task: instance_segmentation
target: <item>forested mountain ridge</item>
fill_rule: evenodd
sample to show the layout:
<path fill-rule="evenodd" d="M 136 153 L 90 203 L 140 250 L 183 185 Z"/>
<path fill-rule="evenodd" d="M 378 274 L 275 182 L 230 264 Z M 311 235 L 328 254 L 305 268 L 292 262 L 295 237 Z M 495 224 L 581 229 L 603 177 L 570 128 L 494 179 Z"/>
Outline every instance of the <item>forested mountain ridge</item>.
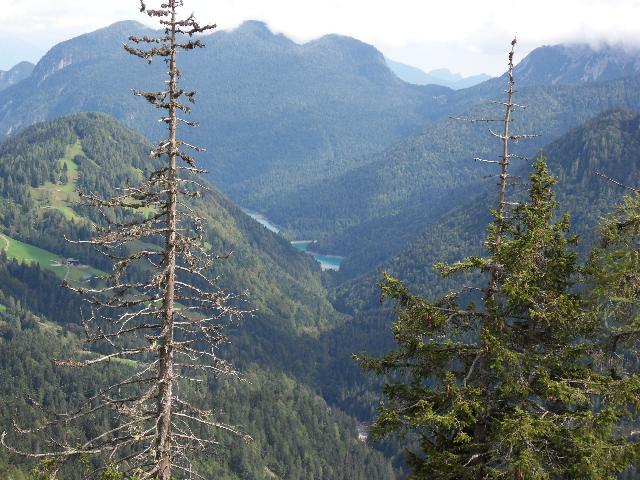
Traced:
<path fill-rule="evenodd" d="M 484 102 L 496 98 L 504 87 L 504 78 L 493 79 L 457 92 L 444 87 L 408 85 L 397 78 L 387 67 L 384 57 L 373 47 L 348 37 L 329 35 L 301 45 L 271 31 L 262 22 L 246 22 L 234 31 L 219 31 L 205 37 L 208 47 L 196 61 L 185 56 L 183 70 L 199 94 L 198 116 L 204 127 L 195 133 L 194 140 L 216 154 L 204 161 L 218 187 L 244 206 L 260 209 L 288 232 L 307 238 L 322 238 L 324 250 L 355 256 L 354 239 L 369 235 L 375 223 L 402 225 L 402 215 L 421 216 L 420 212 L 411 213 L 418 205 L 433 204 L 442 193 L 458 186 L 464 190 L 470 180 L 466 145 L 487 139 L 447 120 L 447 115 L 487 113 Z M 80 111 L 104 111 L 133 127 L 148 125 L 142 133 L 152 135 L 156 124 L 148 120 L 128 93 L 131 88 L 154 89 L 140 69 L 144 67 L 128 58 L 119 45 L 131 33 L 150 33 L 137 22 L 122 22 L 59 44 L 43 57 L 27 80 L 0 93 L 0 133 L 10 134 L 36 121 Z M 516 78 L 521 78 L 522 102 L 539 111 L 527 125 L 544 137 L 531 148 L 540 147 L 591 116 L 612 107 L 635 109 L 633 86 L 620 79 L 639 72 L 635 54 L 618 47 L 558 46 L 537 48 L 516 67 Z M 446 170 L 461 172 L 460 178 L 443 178 L 441 190 L 428 180 L 443 162 L 456 165 Z M 357 260 L 359 274 L 384 257 L 379 250 L 371 259 Z M 544 120 L 547 107 L 555 121 Z M 151 72 L 161 72 L 162 65 L 152 65 Z M 610 82 L 591 84 L 593 80 Z"/>
<path fill-rule="evenodd" d="M 597 235 L 596 226 L 627 191 L 597 175 L 602 173 L 627 185 L 636 186 L 640 183 L 640 113 L 612 109 L 570 130 L 557 140 L 539 150 L 545 157 L 552 173 L 558 177 L 557 196 L 560 211 L 570 213 L 572 221 L 572 230 L 581 236 L 584 251 L 595 242 Z M 351 303 L 356 309 L 373 307 L 378 299 L 375 285 L 382 271 L 387 271 L 406 282 L 414 291 L 425 294 L 442 289 L 445 283 L 431 266 L 437 262 L 454 261 L 467 255 L 479 253 L 485 232 L 484 227 L 490 219 L 489 206 L 493 204 L 491 182 L 485 179 L 469 199 L 454 205 L 436 218 L 391 258 L 363 276 L 355 279 L 338 288 L 338 303 L 344 306 Z M 514 165 L 514 176 L 526 171 L 527 165 Z"/>
<path fill-rule="evenodd" d="M 346 172 L 337 171 L 328 185 L 323 178 L 315 184 L 301 186 L 297 191 L 265 195 L 261 204 L 278 223 L 295 231 L 302 231 L 312 235 L 327 233 L 335 237 L 335 233 L 354 223 L 368 220 L 372 213 L 362 210 L 367 206 L 377 217 L 401 211 L 429 193 L 421 192 L 418 196 L 404 191 L 405 186 L 397 183 L 404 180 L 411 186 L 416 169 L 404 162 L 418 162 L 430 168 L 433 156 L 441 162 L 458 161 L 462 159 L 456 150 L 456 146 L 467 146 L 483 140 L 487 143 L 487 136 L 468 137 L 466 125 L 450 121 L 449 116 L 482 117 L 492 118 L 493 107 L 486 104 L 499 98 L 507 79 L 504 75 L 466 89 L 444 93 L 439 97 L 442 107 L 438 109 L 436 116 L 416 133 L 383 150 L 373 154 L 364 154 L 352 160 L 353 168 Z M 640 73 L 640 50 L 611 45 L 594 48 L 585 44 L 561 45 L 536 48 L 517 64 L 514 71 L 520 102 L 528 107 L 528 112 L 523 121 L 542 137 L 531 145 L 534 150 L 554 140 L 570 129 L 591 117 L 612 108 L 636 109 L 637 104 L 634 80 Z M 387 201 L 397 197 L 407 205 L 386 207 L 375 196 Z M 368 195 L 362 198 L 357 190 L 367 190 L 360 185 L 378 185 L 385 190 L 368 189 Z M 306 205 L 306 199 L 321 195 L 316 209 Z M 322 192 L 335 191 L 338 201 L 322 199 Z M 425 190 L 422 180 L 417 180 L 415 188 Z M 546 108 L 555 120 L 548 125 Z M 452 171 L 464 170 L 464 165 L 457 165 Z M 342 238 L 329 248 L 335 250 Z M 343 205 L 343 196 L 347 192 L 346 201 Z M 298 213 L 291 208 L 300 208 Z"/>
<path fill-rule="evenodd" d="M 236 201 L 248 200 L 256 189 L 266 191 L 286 189 L 288 184 L 299 185 L 313 178 L 331 175 L 345 168 L 344 160 L 378 150 L 415 131 L 434 115 L 439 103 L 438 97 L 450 90 L 437 86 L 424 87 L 405 84 L 387 68 L 382 54 L 372 47 L 349 37 L 331 35 L 300 45 L 281 35 L 273 34 L 262 22 L 246 22 L 233 31 L 218 31 L 202 38 L 208 46 L 196 57 L 185 56 L 181 61 L 187 87 L 198 90 L 198 119 L 204 127 L 193 132 L 192 140 L 215 153 L 215 157 L 203 160 L 211 172 L 210 177 L 224 192 L 232 192 Z M 128 56 L 121 46 L 129 34 L 150 34 L 149 30 L 135 22 L 120 22 L 111 26 L 58 44 L 41 59 L 31 76 L 20 84 L 0 93 L 0 132 L 6 136 L 38 121 L 82 111 L 103 111 L 150 137 L 158 127 L 150 112 L 142 111 L 130 92 L 133 88 L 154 90 L 152 78 L 164 68 L 162 64 L 143 65 Z"/>
<path fill-rule="evenodd" d="M 17 64 L 7 71 L 0 70 L 0 90 L 3 90 L 29 77 L 34 69 L 35 65 L 26 61 L 24 61 Z"/>
<path fill-rule="evenodd" d="M 101 114 L 83 114 L 34 126 L 0 146 L 1 179 L 0 212 L 1 233 L 9 239 L 11 251 L 22 243 L 46 250 L 45 266 L 62 257 L 78 258 L 82 263 L 104 270 L 111 268 L 106 260 L 88 249 L 68 243 L 64 238 L 86 238 L 90 233 L 89 219 L 96 220 L 96 213 L 86 207 L 73 205 L 72 187 L 88 188 L 100 192 L 110 191 L 116 181 L 133 183 L 144 168 L 149 149 L 144 139 Z M 314 365 L 306 361 L 309 349 L 320 355 L 314 340 L 322 331 L 333 328 L 344 321 L 343 315 L 337 313 L 328 301 L 326 290 L 321 281 L 319 265 L 310 257 L 296 250 L 283 238 L 270 232 L 247 216 L 214 188 L 201 199 L 199 208 L 208 225 L 208 241 L 212 250 L 221 254 L 233 252 L 228 260 L 219 262 L 216 272 L 224 288 L 237 293 L 246 292 L 248 308 L 256 310 L 255 315 L 236 328 L 231 349 L 238 360 L 246 363 L 256 361 L 287 371 L 313 383 Z M 110 165 L 110 168 L 97 168 L 101 164 Z"/>
<path fill-rule="evenodd" d="M 592 47 L 586 44 L 562 44 L 542 46 L 536 49 L 519 63 L 514 73 L 520 85 L 561 84 L 575 84 L 588 82 L 613 80 L 636 75 L 640 72 L 640 49 L 636 47 L 627 47 L 620 45 L 604 45 Z"/>
<path fill-rule="evenodd" d="M 279 223 L 290 217 L 293 228 L 310 229 L 318 236 L 327 231 L 320 244 L 326 251 L 337 252 L 347 256 L 341 267 L 343 277 L 348 278 L 362 273 L 395 253 L 415 234 L 451 206 L 452 199 L 462 202 L 478 188 L 478 181 L 486 167 L 473 161 L 474 157 L 494 159 L 497 142 L 488 132 L 486 125 L 447 118 L 428 125 L 421 132 L 380 153 L 370 156 L 366 165 L 306 190 L 307 196 L 292 195 L 281 202 L 282 219 L 275 215 L 274 220 Z M 572 128 L 605 111 L 615 108 L 640 111 L 640 76 L 606 82 L 597 82 L 571 86 L 540 86 L 524 87 L 518 91 L 518 101 L 527 106 L 526 112 L 517 112 L 514 123 L 514 130 L 540 136 L 516 146 L 518 153 L 530 156 Z M 452 113 L 468 118 L 493 118 L 497 107 L 486 102 L 472 107 L 452 106 Z M 390 240 L 383 245 L 378 240 L 381 236 Z"/>
<path fill-rule="evenodd" d="M 84 372 L 71 379 L 65 369 L 56 369 L 47 360 L 60 353 L 87 348 L 75 339 L 84 335 L 78 321 L 82 300 L 60 286 L 63 277 L 71 282 L 83 282 L 96 273 L 92 266 L 107 271 L 111 266 L 92 251 L 67 242 L 64 237 L 82 239 L 91 234 L 91 221 L 100 222 L 97 213 L 77 203 L 77 187 L 106 194 L 118 185 L 134 184 L 151 164 L 147 140 L 104 114 L 80 114 L 34 125 L 0 145 L 0 347 L 2 354 L 0 376 L 13 381 L 0 382 L 0 422 L 8 429 L 15 406 L 26 412 L 26 394 L 56 409 L 70 408 L 85 391 L 93 391 L 110 369 L 102 370 L 99 375 Z M 246 447 L 240 439 L 220 438 L 234 447 L 205 462 L 203 471 L 217 478 L 334 478 L 396 478 L 384 457 L 357 440 L 356 422 L 328 405 L 295 377 L 312 382 L 315 359 L 305 351 L 321 332 L 335 327 L 344 320 L 327 301 L 317 264 L 308 256 L 295 250 L 290 244 L 252 220 L 211 186 L 196 207 L 207 223 L 207 242 L 214 253 L 234 253 L 226 260 L 221 260 L 214 271 L 227 291 L 247 294 L 247 307 L 257 311 L 230 329 L 231 345 L 220 354 L 232 359 L 252 383 L 239 383 L 210 380 L 212 389 L 207 401 L 228 421 L 241 425 L 256 441 Z M 20 462 L 1 453 L 0 457 L 10 463 Z M 116 361 L 115 369 L 124 367 Z"/>

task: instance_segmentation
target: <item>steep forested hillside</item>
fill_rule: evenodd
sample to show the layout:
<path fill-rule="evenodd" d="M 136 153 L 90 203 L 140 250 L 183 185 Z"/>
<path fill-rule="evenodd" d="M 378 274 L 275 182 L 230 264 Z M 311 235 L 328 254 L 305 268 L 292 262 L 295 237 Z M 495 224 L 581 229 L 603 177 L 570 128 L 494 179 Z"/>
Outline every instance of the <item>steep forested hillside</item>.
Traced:
<path fill-rule="evenodd" d="M 206 403 L 224 421 L 237 425 L 253 439 L 249 442 L 223 434 L 219 435 L 220 444 L 210 456 L 201 462 L 201 471 L 210 477 L 228 480 L 275 478 L 294 480 L 301 478 L 346 480 L 375 478 L 394 479 L 395 474 L 380 453 L 373 451 L 357 439 L 357 427 L 353 419 L 331 408 L 311 391 L 283 374 L 267 371 L 255 365 L 245 369 L 245 381 L 208 379 L 208 388 L 193 393 L 206 396 Z M 5 292 L 6 282 L 16 283 L 16 273 L 30 284 L 33 276 L 48 276 L 34 267 L 19 266 L 0 255 L 0 275 L 3 285 L 0 292 L 0 429 L 10 430 L 13 421 L 26 425 L 34 417 L 30 398 L 42 403 L 48 410 L 61 411 L 75 408 L 82 399 L 119 373 L 126 373 L 126 363 L 115 362 L 108 366 L 87 371 L 70 370 L 53 366 L 51 359 L 66 358 L 70 352 L 85 348 L 77 340 L 73 327 L 62 326 L 28 310 L 29 298 L 21 301 Z M 35 463 L 10 455 L 3 449 L 0 453 L 0 477 L 15 480 L 28 479 L 27 472 Z M 45 448 L 46 440 L 35 437 L 28 443 L 32 451 Z M 63 478 L 70 480 L 81 478 L 82 472 L 75 469 L 63 472 Z M 85 431 L 68 432 L 81 438 Z M 91 433 L 93 427 L 88 424 L 82 427 Z"/>
<path fill-rule="evenodd" d="M 455 196 L 457 187 L 463 194 L 472 184 L 478 167 L 469 159 L 493 153 L 494 140 L 486 132 L 486 124 L 470 124 L 449 119 L 448 115 L 472 118 L 495 118 L 496 107 L 489 102 L 500 98 L 506 83 L 504 76 L 490 80 L 471 88 L 442 95 L 439 117 L 425 125 L 419 133 L 375 154 L 363 154 L 352 162 L 353 168 L 345 172 L 336 171 L 332 178 L 263 196 L 260 204 L 278 224 L 291 231 L 304 232 L 304 237 L 322 238 L 327 251 L 340 252 L 349 256 L 360 251 L 375 251 L 366 234 L 376 239 L 381 228 L 390 238 L 405 214 L 413 219 L 415 207 L 420 206 L 425 214 L 438 214 L 441 208 L 448 208 L 451 195 Z M 604 111 L 614 108 L 637 110 L 640 104 L 638 94 L 638 56 L 623 49 L 611 47 L 598 50 L 585 46 L 559 46 L 537 48 L 518 64 L 514 73 L 518 90 L 517 102 L 528 106 L 525 114 L 518 112 L 515 124 L 524 131 L 541 135 L 538 139 L 518 148 L 530 154 L 559 137 L 569 129 Z M 567 64 L 555 60 L 559 51 L 570 64 L 574 78 L 563 80 Z M 361 262 L 360 272 L 372 265 Z M 405 228 L 412 229 L 411 222 L 404 222 Z M 602 66 L 603 71 L 594 71 L 597 65 Z"/>
<path fill-rule="evenodd" d="M 373 400 L 366 380 L 350 358 L 353 352 L 366 351 L 373 354 L 379 354 L 392 347 L 391 316 L 380 303 L 380 293 L 377 286 L 384 270 L 404 281 L 412 291 L 432 298 L 456 288 L 455 280 L 444 280 L 432 266 L 438 262 L 452 263 L 472 254 L 482 254 L 487 225 L 490 220 L 489 207 L 495 203 L 493 181 L 485 179 L 466 202 L 456 203 L 455 199 L 451 200 L 451 208 L 434 219 L 401 248 L 397 254 L 374 269 L 337 287 L 335 291 L 335 304 L 338 309 L 354 313 L 354 319 L 325 335 L 325 341 L 334 347 L 331 366 L 326 370 L 341 372 L 334 391 L 337 401 L 347 405 L 360 405 L 360 409 Z M 559 178 L 556 189 L 560 212 L 568 212 L 571 216 L 572 230 L 580 235 L 581 252 L 585 252 L 597 239 L 597 225 L 627 191 L 595 174 L 600 172 L 631 186 L 640 186 L 640 114 L 617 110 L 604 113 L 572 130 L 542 149 L 551 170 Z M 513 174 L 527 174 L 529 167 L 520 163 Z M 366 416 L 366 408 L 356 412 Z"/>
<path fill-rule="evenodd" d="M 135 182 L 150 165 L 148 155 L 150 148 L 143 138 L 102 114 L 82 114 L 34 126 L 0 146 L 0 181 L 2 185 L 0 196 L 3 200 L 0 220 L 6 235 L 59 254 L 78 257 L 105 269 L 104 261 L 88 252 L 77 252 L 78 247 L 65 241 L 62 235 L 52 235 L 52 230 L 81 238 L 89 234 L 89 222 L 96 213 L 76 203 L 79 198 L 72 192 L 77 188 L 105 193 L 118 185 Z M 211 250 L 222 253 L 234 252 L 230 261 L 220 265 L 223 282 L 240 290 L 248 290 L 254 305 L 266 314 L 273 314 L 282 320 L 295 311 L 285 325 L 297 332 L 312 332 L 320 330 L 334 321 L 330 305 L 322 300 L 324 292 L 319 277 L 319 268 L 309 257 L 296 251 L 283 239 L 268 231 L 245 215 L 212 186 L 200 201 L 202 214 L 207 221 Z"/>
<path fill-rule="evenodd" d="M 295 219 L 297 229 L 313 229 L 318 235 L 331 228 L 331 220 L 336 219 L 337 224 L 330 237 L 321 243 L 328 251 L 339 252 L 348 256 L 342 267 L 344 276 L 356 276 L 397 252 L 408 239 L 452 206 L 452 202 L 464 202 L 480 188 L 479 178 L 486 173 L 487 167 L 473 161 L 473 157 L 494 158 L 498 148 L 496 140 L 487 131 L 487 125 L 448 119 L 428 125 L 422 133 L 372 157 L 367 165 L 310 189 L 306 190 L 308 201 L 287 199 L 281 207 L 285 217 Z M 572 86 L 542 86 L 521 88 L 517 94 L 519 103 L 529 106 L 525 112 L 518 112 L 513 127 L 518 132 L 541 135 L 515 146 L 518 153 L 531 156 L 541 148 L 577 125 L 602 112 L 616 107 L 640 111 L 640 76 L 621 80 Z M 497 109 L 486 103 L 466 110 L 460 104 L 452 107 L 452 113 L 459 113 L 471 118 L 495 118 Z M 495 88 L 494 97 L 499 97 L 500 88 Z M 280 223 L 285 220 L 275 216 L 275 220 Z M 388 241 L 378 242 L 381 237 Z"/>
<path fill-rule="evenodd" d="M 571 214 L 573 229 L 582 237 L 583 251 L 597 239 L 596 226 L 603 216 L 622 198 L 625 190 L 605 180 L 595 173 L 600 172 L 629 185 L 640 185 L 640 114 L 616 110 L 605 113 L 570 131 L 562 137 L 541 150 L 547 161 L 552 172 L 558 177 L 557 196 L 561 211 Z M 376 287 L 382 271 L 387 271 L 404 280 L 412 289 L 423 294 L 435 294 L 447 289 L 447 285 L 431 266 L 437 262 L 450 262 L 471 254 L 480 253 L 486 225 L 490 218 L 488 207 L 492 202 L 490 185 L 486 184 L 470 201 L 456 205 L 433 221 L 396 255 L 372 271 L 338 288 L 337 303 L 345 310 L 364 310 L 376 306 L 378 295 Z M 526 172 L 528 167 L 521 165 L 516 171 Z"/>
<path fill-rule="evenodd" d="M 244 426 L 257 440 L 247 447 L 234 439 L 232 449 L 221 448 L 220 456 L 206 465 L 209 473 L 225 478 L 300 478 L 302 472 L 314 478 L 395 478 L 384 458 L 358 441 L 355 423 L 338 411 L 332 412 L 324 401 L 314 394 L 315 366 L 322 349 L 313 348 L 321 334 L 345 321 L 329 304 L 317 264 L 308 256 L 292 248 L 290 244 L 252 220 L 212 187 L 197 202 L 196 208 L 207 223 L 207 241 L 213 252 L 232 253 L 228 260 L 220 261 L 214 272 L 226 290 L 246 294 L 246 304 L 256 311 L 230 330 L 231 344 L 222 353 L 244 371 L 252 382 L 237 384 L 211 380 L 211 404 L 230 421 Z M 71 282 L 93 282 L 92 277 L 111 266 L 93 251 L 68 243 L 65 238 L 83 239 L 90 235 L 93 222 L 101 222 L 96 212 L 78 203 L 77 188 L 107 193 L 118 185 L 135 183 L 151 165 L 147 141 L 103 114 L 81 114 L 35 125 L 0 145 L 0 325 L 2 329 L 0 376 L 15 378 L 13 382 L 1 382 L 5 408 L 0 419 L 6 428 L 15 403 L 24 406 L 21 396 L 29 393 L 52 407 L 69 407 L 101 380 L 86 373 L 68 381 L 69 374 L 55 369 L 46 359 L 56 352 L 83 348 L 75 340 L 83 335 L 78 320 L 82 300 L 60 287 L 63 278 Z"/>

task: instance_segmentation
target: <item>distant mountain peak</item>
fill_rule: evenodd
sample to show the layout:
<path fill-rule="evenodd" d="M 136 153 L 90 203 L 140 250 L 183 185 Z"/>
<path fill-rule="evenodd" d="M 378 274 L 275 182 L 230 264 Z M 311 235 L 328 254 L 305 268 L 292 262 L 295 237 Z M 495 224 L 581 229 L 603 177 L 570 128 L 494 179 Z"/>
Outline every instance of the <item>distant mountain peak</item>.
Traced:
<path fill-rule="evenodd" d="M 8 72 L 13 71 L 25 69 L 32 68 L 36 65 L 28 61 L 21 61 L 12 67 Z"/>
<path fill-rule="evenodd" d="M 110 37 L 123 37 L 125 41 L 127 37 L 132 34 L 137 34 L 143 32 L 151 32 L 155 30 L 135 20 L 121 20 L 104 27 L 80 35 L 67 40 L 68 42 L 84 38 L 86 39 Z"/>
<path fill-rule="evenodd" d="M 428 74 L 441 79 L 451 81 L 458 81 L 465 77 L 458 73 L 454 73 L 447 68 L 438 68 L 440 69 L 435 69 L 428 72 Z"/>
<path fill-rule="evenodd" d="M 111 24 L 105 27 L 89 32 L 83 34 L 61 43 L 62 44 L 69 42 L 86 40 L 91 41 L 102 41 L 106 38 L 113 39 L 120 39 L 121 41 L 119 47 L 123 41 L 126 41 L 129 35 L 143 33 L 154 32 L 155 30 L 135 20 L 123 20 Z"/>
<path fill-rule="evenodd" d="M 375 48 L 373 46 L 355 38 L 350 36 L 334 33 L 329 33 L 331 34 L 326 34 L 316 39 L 309 42 L 310 43 L 347 43 L 357 45 L 365 46 L 369 48 Z"/>
<path fill-rule="evenodd" d="M 261 43 L 270 48 L 274 45 L 286 46 L 295 43 L 283 34 L 274 32 L 266 22 L 258 20 L 247 20 L 236 27 L 229 30 L 214 31 L 212 36 L 221 35 L 227 38 L 236 41 L 244 42 L 248 41 L 254 46 Z"/>
<path fill-rule="evenodd" d="M 273 34 L 273 33 L 266 22 L 258 20 L 248 20 L 243 22 L 237 27 L 232 31 L 238 32 L 260 34 Z"/>
<path fill-rule="evenodd" d="M 636 75 L 640 73 L 640 48 L 627 46 L 619 44 L 602 44 L 594 46 L 583 43 L 547 45 L 535 49 L 516 66 L 515 73 L 518 83 L 522 85 L 547 84 L 575 84 L 587 82 L 612 80 Z"/>
<path fill-rule="evenodd" d="M 420 85 L 441 85 L 456 90 L 470 87 L 480 83 L 491 78 L 489 75 L 481 74 L 468 77 L 464 77 L 458 73 L 452 73 L 448 68 L 442 68 L 426 72 L 416 67 L 391 60 L 387 58 L 386 61 L 388 68 L 401 79 L 408 83 Z"/>
<path fill-rule="evenodd" d="M 309 42 L 306 45 L 311 47 L 316 46 L 323 48 L 329 47 L 330 49 L 337 48 L 344 51 L 347 51 L 358 56 L 362 56 L 361 59 L 371 59 L 371 57 L 375 57 L 377 62 L 378 61 L 384 62 L 384 56 L 374 46 L 349 36 L 337 34 L 328 34 Z"/>
<path fill-rule="evenodd" d="M 147 28 L 144 24 L 136 20 L 122 20 L 113 23 L 110 25 L 98 30 L 111 29 L 134 29 L 132 30 Z"/>
<path fill-rule="evenodd" d="M 29 77 L 34 69 L 35 65 L 30 62 L 22 61 L 15 65 L 7 71 L 0 70 L 0 90 L 7 88 Z"/>
<path fill-rule="evenodd" d="M 85 33 L 60 43 L 56 45 L 47 52 L 36 65 L 32 75 L 37 82 L 42 82 L 55 73 L 72 65 L 86 61 L 94 61 L 97 57 L 123 56 L 122 44 L 127 41 L 129 35 L 153 34 L 154 30 L 135 20 L 123 20 L 94 31 Z"/>

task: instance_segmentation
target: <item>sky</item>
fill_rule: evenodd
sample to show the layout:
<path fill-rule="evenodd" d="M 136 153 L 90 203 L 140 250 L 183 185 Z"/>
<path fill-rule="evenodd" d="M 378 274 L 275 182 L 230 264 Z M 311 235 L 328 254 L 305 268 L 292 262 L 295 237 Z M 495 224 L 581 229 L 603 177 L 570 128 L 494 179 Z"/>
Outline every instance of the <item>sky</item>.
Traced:
<path fill-rule="evenodd" d="M 231 29 L 246 20 L 263 20 L 275 32 L 282 33 L 301 43 L 329 33 L 348 35 L 374 45 L 389 58 L 429 71 L 438 68 L 446 68 L 464 75 L 483 73 L 498 75 L 504 71 L 507 46 L 516 33 L 519 40 L 517 54 L 520 59 L 539 45 L 569 42 L 588 42 L 596 46 L 605 43 L 621 43 L 640 47 L 640 0 L 440 0 L 436 2 L 432 0 L 184 0 L 185 10 L 194 11 L 201 22 L 216 22 L 221 29 Z M 152 21 L 138 10 L 138 0 L 0 0 L 0 70 L 5 70 L 22 60 L 36 62 L 47 50 L 60 41 L 103 27 L 120 20 L 133 19 L 151 25 Z M 149 8 L 160 1 L 145 0 Z"/>

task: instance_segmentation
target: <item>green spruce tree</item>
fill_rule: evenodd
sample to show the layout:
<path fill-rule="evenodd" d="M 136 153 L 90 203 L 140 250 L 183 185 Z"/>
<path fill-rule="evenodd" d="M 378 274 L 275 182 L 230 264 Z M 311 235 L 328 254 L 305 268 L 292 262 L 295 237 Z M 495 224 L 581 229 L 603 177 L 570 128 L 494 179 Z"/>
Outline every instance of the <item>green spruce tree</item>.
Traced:
<path fill-rule="evenodd" d="M 618 376 L 629 375 L 637 363 L 635 351 L 640 337 L 640 311 L 638 307 L 640 292 L 640 197 L 637 191 L 634 195 L 626 196 L 623 201 L 603 223 L 601 227 L 601 244 L 592 250 L 588 270 L 590 282 L 589 292 L 595 315 L 603 329 L 603 338 L 608 343 L 607 358 L 612 374 Z"/>
<path fill-rule="evenodd" d="M 601 228 L 601 244 L 592 250 L 588 267 L 589 281 L 588 297 L 591 303 L 592 312 L 601 329 L 603 348 L 603 364 L 613 378 L 625 380 L 631 382 L 638 377 L 638 349 L 640 337 L 640 312 L 638 306 L 640 292 L 640 197 L 638 189 L 625 187 L 636 192 L 626 197 L 603 222 Z M 623 423 L 622 431 L 633 441 L 638 443 L 637 418 L 631 418 Z M 634 470 L 627 471 L 627 475 L 620 477 L 626 479 L 637 478 L 637 462 Z"/>
<path fill-rule="evenodd" d="M 515 207 L 507 218 L 498 218 L 489 226 L 488 245 L 492 246 L 487 257 L 471 257 L 450 266 L 437 266 L 445 277 L 457 272 L 484 272 L 490 274 L 489 288 L 477 307 L 455 292 L 434 302 L 412 295 L 400 281 L 386 275 L 382 287 L 383 295 L 395 301 L 396 319 L 393 331 L 399 348 L 382 358 L 361 358 L 362 366 L 378 374 L 390 374 L 394 380 L 383 388 L 387 400 L 381 407 L 372 432 L 381 437 L 391 433 L 412 432 L 419 438 L 420 451 L 407 451 L 412 478 L 470 479 L 613 479 L 637 457 L 638 448 L 619 433 L 619 421 L 638 406 L 638 378 L 614 376 L 600 365 L 599 323 L 586 307 L 574 284 L 578 269 L 573 248 L 577 238 L 569 235 L 569 218 L 554 221 L 555 202 L 552 188 L 555 182 L 542 158 L 537 160 L 531 175 L 528 200 Z"/>

